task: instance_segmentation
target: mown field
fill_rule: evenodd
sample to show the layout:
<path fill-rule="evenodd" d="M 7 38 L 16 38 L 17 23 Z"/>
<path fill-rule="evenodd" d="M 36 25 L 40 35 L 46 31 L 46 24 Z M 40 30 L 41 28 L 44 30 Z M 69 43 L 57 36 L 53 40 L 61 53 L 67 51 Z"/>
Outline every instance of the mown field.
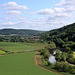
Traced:
<path fill-rule="evenodd" d="M 13 51 L 17 52 L 18 51 L 31 50 L 35 50 L 44 48 L 47 44 L 48 43 L 17 43 L 5 42 L 0 42 L 0 48 L 2 48 L 6 50 Z"/>
<path fill-rule="evenodd" d="M 44 70 L 45 69 L 42 69 L 39 67 L 35 65 L 35 59 L 34 61 L 35 52 L 25 52 L 27 53 L 19 54 L 14 54 L 2 56 L 0 56 L 0 75 L 58 75 L 58 74 Z"/>

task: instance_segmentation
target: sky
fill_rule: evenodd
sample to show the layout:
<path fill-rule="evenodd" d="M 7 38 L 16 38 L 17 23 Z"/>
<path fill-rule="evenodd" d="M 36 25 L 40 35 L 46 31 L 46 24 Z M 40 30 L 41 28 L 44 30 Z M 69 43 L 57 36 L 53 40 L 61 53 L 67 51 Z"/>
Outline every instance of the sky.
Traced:
<path fill-rule="evenodd" d="M 50 30 L 59 28 L 75 22 L 75 0 L 0 0 L 0 29 L 8 28 L 19 29 L 28 29 L 39 30 L 48 31 Z"/>

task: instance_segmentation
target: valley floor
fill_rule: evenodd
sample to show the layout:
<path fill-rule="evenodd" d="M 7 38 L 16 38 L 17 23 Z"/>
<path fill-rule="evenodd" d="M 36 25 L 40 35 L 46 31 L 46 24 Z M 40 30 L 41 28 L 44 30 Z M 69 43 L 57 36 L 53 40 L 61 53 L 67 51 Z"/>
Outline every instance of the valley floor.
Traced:
<path fill-rule="evenodd" d="M 23 53 L 19 54 L 14 54 L 2 56 L 0 56 L 0 75 L 60 75 L 52 72 L 50 72 L 46 70 L 42 69 L 39 67 L 35 65 L 35 59 L 34 61 L 35 52 L 27 52 L 25 53 L 21 54 Z"/>

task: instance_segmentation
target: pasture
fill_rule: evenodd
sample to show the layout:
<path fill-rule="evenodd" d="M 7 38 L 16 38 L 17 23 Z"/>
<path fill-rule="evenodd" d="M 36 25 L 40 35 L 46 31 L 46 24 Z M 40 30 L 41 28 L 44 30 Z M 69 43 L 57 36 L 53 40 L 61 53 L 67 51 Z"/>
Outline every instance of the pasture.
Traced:
<path fill-rule="evenodd" d="M 1 63 L 0 68 L 0 75 L 58 75 L 58 74 L 44 70 L 45 69 L 42 69 L 39 67 L 35 65 L 35 59 L 34 61 L 35 52 L 25 52 L 27 53 L 15 54 L 3 56 L 0 57 L 0 65 Z"/>
<path fill-rule="evenodd" d="M 32 50 L 36 50 L 44 48 L 46 45 L 47 47 L 47 43 L 18 43 L 6 42 L 0 42 L 0 47 L 6 50 L 17 52 L 19 51 Z"/>

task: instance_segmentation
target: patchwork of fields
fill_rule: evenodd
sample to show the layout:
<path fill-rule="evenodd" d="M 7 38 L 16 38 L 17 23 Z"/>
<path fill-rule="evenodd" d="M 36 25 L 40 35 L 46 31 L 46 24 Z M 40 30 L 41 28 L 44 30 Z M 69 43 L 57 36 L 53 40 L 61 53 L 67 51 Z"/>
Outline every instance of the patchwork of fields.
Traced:
<path fill-rule="evenodd" d="M 44 48 L 47 44 L 45 43 L 17 43 L 5 42 L 0 42 L 0 48 L 2 48 L 6 50 L 18 52 L 16 51 L 20 51 L 31 50 L 35 50 Z"/>
<path fill-rule="evenodd" d="M 0 75 L 58 75 L 58 74 L 51 72 L 50 72 L 46 70 L 42 69 L 39 67 L 35 65 L 35 61 L 34 56 L 35 58 L 35 52 L 27 52 L 25 53 L 21 53 L 17 54 L 19 53 L 14 54 L 10 54 L 2 56 L 0 56 Z M 2 48 L 6 50 L 17 52 L 20 51 L 29 50 L 33 50 L 40 49 L 44 48 L 47 44 L 33 43 L 14 43 L 4 42 L 0 42 L 0 48 Z M 3 54 L 4 52 L 0 50 L 0 54 Z"/>
<path fill-rule="evenodd" d="M 43 69 L 42 69 L 39 67 L 35 65 L 35 59 L 34 61 L 35 52 L 25 52 L 27 53 L 19 54 L 13 54 L 4 56 L 0 56 L 0 65 L 1 63 L 0 68 L 0 75 L 59 75 L 52 72 L 47 71 Z"/>

